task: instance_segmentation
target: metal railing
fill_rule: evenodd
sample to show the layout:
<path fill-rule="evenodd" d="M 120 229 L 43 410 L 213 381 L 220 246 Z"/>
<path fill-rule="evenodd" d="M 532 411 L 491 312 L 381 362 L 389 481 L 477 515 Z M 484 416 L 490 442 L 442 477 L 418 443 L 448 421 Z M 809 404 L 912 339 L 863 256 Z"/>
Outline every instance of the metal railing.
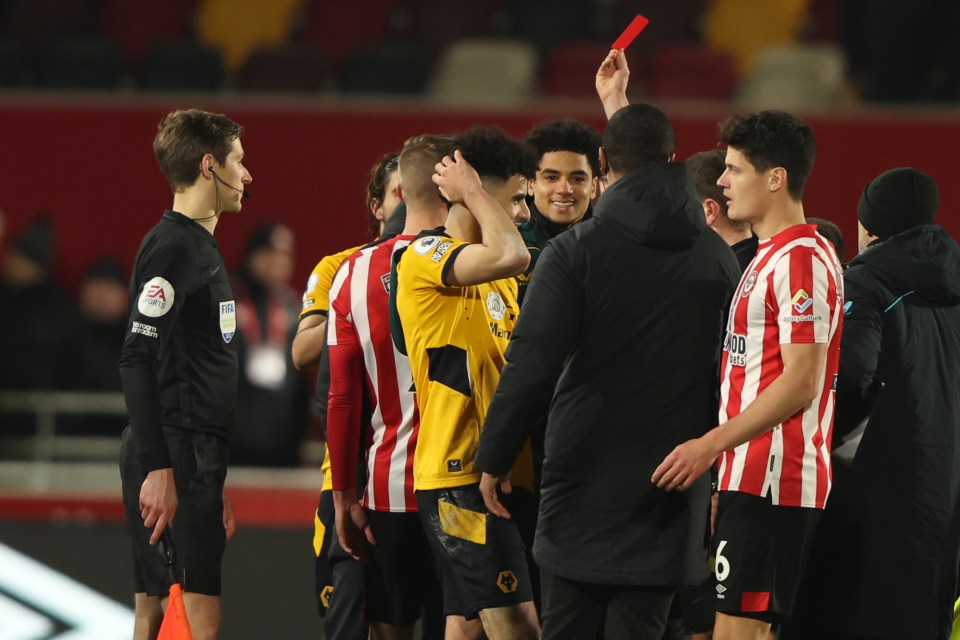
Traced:
<path fill-rule="evenodd" d="M 9 451 L 32 450 L 32 457 L 38 461 L 51 461 L 58 458 L 92 457 L 97 458 L 115 458 L 119 450 L 119 433 L 114 437 L 80 436 L 69 436 L 57 433 L 57 417 L 62 416 L 93 415 L 110 416 L 125 416 L 127 412 L 123 394 L 116 392 L 0 391 L 0 450 Z M 35 415 L 36 430 L 34 436 L 12 436 L 3 432 L 3 416 L 11 414 L 26 415 Z"/>

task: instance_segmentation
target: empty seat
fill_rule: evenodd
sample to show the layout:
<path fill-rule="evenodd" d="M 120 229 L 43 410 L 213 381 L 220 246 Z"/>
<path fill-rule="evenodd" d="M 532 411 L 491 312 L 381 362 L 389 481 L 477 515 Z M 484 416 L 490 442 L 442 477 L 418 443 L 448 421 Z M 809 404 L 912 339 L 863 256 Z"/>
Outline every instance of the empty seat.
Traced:
<path fill-rule="evenodd" d="M 751 69 L 756 56 L 770 47 L 789 45 L 796 42 L 803 22 L 806 16 L 809 0 L 780 0 L 773 2 L 766 0 L 713 0 L 706 15 L 705 43 L 715 50 L 725 50 L 733 54 L 736 60 L 738 75 L 742 76 Z"/>
<path fill-rule="evenodd" d="M 5 20 L 7 35 L 16 39 L 29 46 L 61 38 L 83 35 L 96 35 L 100 22 L 100 7 L 99 0 L 71 0 L 67 2 L 60 0 L 7 0 Z"/>
<path fill-rule="evenodd" d="M 648 89 L 651 96 L 655 98 L 706 99 L 729 99 L 733 97 L 737 80 L 734 60 L 731 54 L 721 51 L 715 51 L 699 46 L 665 46 L 657 50 L 652 57 Z"/>
<path fill-rule="evenodd" d="M 430 77 L 432 66 L 431 56 L 425 48 L 415 43 L 394 43 L 373 44 L 353 52 L 342 65 L 338 78 L 338 86 L 344 93 L 418 95 L 424 92 Z"/>
<path fill-rule="evenodd" d="M 271 92 L 316 91 L 322 89 L 328 78 L 329 74 L 323 54 L 317 47 L 306 43 L 292 43 L 258 49 L 252 53 L 244 64 L 237 79 L 237 88 L 242 91 L 267 91 Z"/>
<path fill-rule="evenodd" d="M 406 0 L 404 7 L 408 13 L 409 37 L 423 44 L 435 52 L 440 53 L 452 42 L 466 38 L 493 35 L 501 6 L 500 0 L 472 0 L 468 2 L 454 2 L 450 0 Z"/>
<path fill-rule="evenodd" d="M 593 37 L 593 21 L 596 9 L 593 2 L 586 0 L 512 0 L 510 4 L 512 14 L 513 32 L 517 38 L 528 40 L 536 46 L 539 52 L 545 53 L 555 46 L 564 43 L 587 40 Z"/>
<path fill-rule="evenodd" d="M 197 34 L 201 41 L 216 47 L 221 51 L 225 67 L 232 72 L 238 71 L 247 57 L 254 49 L 264 46 L 286 42 L 297 19 L 302 0 L 201 0 L 197 20 Z M 341 7 L 337 11 L 362 10 L 362 7 Z"/>
<path fill-rule="evenodd" d="M 846 68 L 842 52 L 836 47 L 827 45 L 819 46 L 776 47 L 763 53 L 755 61 L 752 71 L 740 82 L 736 97 L 742 107 L 753 110 L 768 109 L 778 109 L 790 111 L 815 111 L 835 109 L 844 105 L 847 95 L 845 80 Z"/>
<path fill-rule="evenodd" d="M 463 106 L 513 107 L 521 105 L 529 100 L 535 93 L 538 62 L 537 51 L 533 45 L 525 41 L 490 39 L 477 39 L 456 42 L 449 47 L 440 61 L 430 88 L 431 99 L 440 104 Z"/>
<path fill-rule="evenodd" d="M 610 42 L 577 42 L 573 43 L 558 45 L 549 51 L 540 66 L 540 91 L 543 96 L 596 98 L 595 77 L 600 64 L 610 50 Z M 636 89 L 643 80 L 638 80 L 638 74 L 633 60 L 628 58 L 631 70 L 630 89 Z"/>
<path fill-rule="evenodd" d="M 302 11 L 303 17 L 297 37 L 301 41 L 310 43 L 322 50 L 332 70 L 338 71 L 342 63 L 355 49 L 387 41 L 392 34 L 397 9 L 402 4 L 402 0 L 365 0 L 362 11 L 349 11 L 340 9 L 330 0 L 308 0 Z"/>
<path fill-rule="evenodd" d="M 667 2 L 652 2 L 648 0 L 615 0 L 613 29 L 608 33 L 610 42 L 623 31 L 637 14 L 642 14 L 650 20 L 650 25 L 636 40 L 630 47 L 629 51 L 641 57 L 654 51 L 662 46 L 684 44 L 699 44 L 702 40 L 702 18 L 708 0 L 671 0 Z"/>
<path fill-rule="evenodd" d="M 97 38 L 78 36 L 49 42 L 37 49 L 35 60 L 35 86 L 43 88 L 89 90 L 109 90 L 118 88 L 123 72 L 123 59 L 119 46 L 112 42 Z"/>
<path fill-rule="evenodd" d="M 181 41 L 157 45 L 145 54 L 137 70 L 136 83 L 141 90 L 173 91 L 215 91 L 221 88 L 224 80 L 224 74 L 221 55 L 217 49 L 211 46 L 190 41 Z"/>
<path fill-rule="evenodd" d="M 121 47 L 127 66 L 133 68 L 138 64 L 145 53 L 157 44 L 190 39 L 193 34 L 193 23 L 197 0 L 167 0 L 160 2 L 153 0 L 106 0 L 103 17 L 102 36 L 115 42 Z"/>
<path fill-rule="evenodd" d="M 25 86 L 30 80 L 30 70 L 26 54 L 21 45 L 11 39 L 0 37 L 0 87 L 9 88 Z"/>

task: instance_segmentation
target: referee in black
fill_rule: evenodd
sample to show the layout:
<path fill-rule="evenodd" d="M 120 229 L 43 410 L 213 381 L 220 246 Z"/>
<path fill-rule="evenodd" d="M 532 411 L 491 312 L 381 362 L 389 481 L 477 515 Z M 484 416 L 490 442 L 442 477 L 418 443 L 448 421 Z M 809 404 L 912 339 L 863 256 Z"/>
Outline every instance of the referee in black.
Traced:
<path fill-rule="evenodd" d="M 234 298 L 214 231 L 222 213 L 240 211 L 246 186 L 253 179 L 243 164 L 242 127 L 223 115 L 193 109 L 170 112 L 160 124 L 154 142 L 155 156 L 173 191 L 173 204 L 143 239 L 135 261 L 130 290 L 130 315 L 119 366 L 130 423 L 123 433 L 120 458 L 123 498 L 133 549 L 135 573 L 135 640 L 156 639 L 163 616 L 161 601 L 169 591 L 169 578 L 155 544 L 169 526 L 178 555 L 176 569 L 194 639 L 216 639 L 220 624 L 221 561 L 225 543 L 235 529 L 232 507 L 223 492 L 238 375 L 235 337 L 237 322 Z"/>

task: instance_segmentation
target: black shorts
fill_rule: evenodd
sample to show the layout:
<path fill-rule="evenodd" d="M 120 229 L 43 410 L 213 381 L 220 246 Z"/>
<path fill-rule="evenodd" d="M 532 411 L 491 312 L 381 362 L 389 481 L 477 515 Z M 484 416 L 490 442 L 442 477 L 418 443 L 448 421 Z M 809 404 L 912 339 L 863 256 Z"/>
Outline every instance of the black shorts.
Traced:
<path fill-rule="evenodd" d="M 315 593 L 318 604 L 318 612 L 321 618 L 325 616 L 330 603 L 330 596 L 333 590 L 333 572 L 328 557 L 332 538 L 336 536 L 335 527 L 335 515 L 332 491 L 326 490 L 321 492 L 317 510 L 315 516 L 314 549 L 316 557 L 315 562 Z"/>
<path fill-rule="evenodd" d="M 170 454 L 179 501 L 174 522 L 170 529 L 177 556 L 176 570 L 185 591 L 218 597 L 221 592 L 221 565 L 226 539 L 223 517 L 222 496 L 229 454 L 227 440 L 212 434 L 175 428 L 164 427 L 163 432 Z M 123 432 L 121 443 L 120 467 L 124 508 L 133 551 L 135 591 L 150 596 L 167 596 L 170 582 L 157 545 L 148 544 L 153 530 L 144 526 L 139 503 L 140 492 L 146 473 L 131 453 L 132 431 L 129 425 Z"/>
<path fill-rule="evenodd" d="M 373 511 L 368 509 L 366 513 L 377 542 L 372 548 L 372 561 L 364 565 L 366 602 L 366 619 L 403 626 L 412 624 L 421 617 L 421 611 L 426 603 L 439 600 L 440 588 L 431 550 L 418 513 L 397 513 Z"/>
<path fill-rule="evenodd" d="M 522 539 L 514 521 L 488 514 L 477 484 L 448 489 L 418 490 L 416 496 L 422 522 L 442 576 L 444 609 L 445 615 L 459 615 L 472 620 L 484 609 L 518 605 L 533 600 L 530 575 Z M 514 503 L 534 504 L 529 492 L 515 488 L 513 494 L 505 497 L 504 504 L 511 511 L 517 508 Z"/>
<path fill-rule="evenodd" d="M 720 491 L 714 546 L 716 585 L 716 610 L 723 613 L 775 623 L 781 622 L 791 614 L 811 543 L 821 513 L 820 509 L 771 505 L 770 499 L 740 492 Z"/>

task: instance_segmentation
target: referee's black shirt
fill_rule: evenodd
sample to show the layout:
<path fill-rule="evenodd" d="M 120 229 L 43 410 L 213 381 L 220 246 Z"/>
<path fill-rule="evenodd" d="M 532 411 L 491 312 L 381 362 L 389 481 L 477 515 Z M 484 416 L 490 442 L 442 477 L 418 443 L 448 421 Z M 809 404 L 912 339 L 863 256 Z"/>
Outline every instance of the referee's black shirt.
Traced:
<path fill-rule="evenodd" d="M 228 438 L 233 418 L 238 372 L 235 336 L 237 325 L 235 302 L 217 240 L 203 226 L 179 213 L 167 209 L 159 222 L 145 236 L 136 257 L 130 288 L 130 314 L 120 362 L 120 369 L 126 403 L 133 432 L 133 452 L 148 470 L 172 466 L 161 426 L 203 431 Z"/>

